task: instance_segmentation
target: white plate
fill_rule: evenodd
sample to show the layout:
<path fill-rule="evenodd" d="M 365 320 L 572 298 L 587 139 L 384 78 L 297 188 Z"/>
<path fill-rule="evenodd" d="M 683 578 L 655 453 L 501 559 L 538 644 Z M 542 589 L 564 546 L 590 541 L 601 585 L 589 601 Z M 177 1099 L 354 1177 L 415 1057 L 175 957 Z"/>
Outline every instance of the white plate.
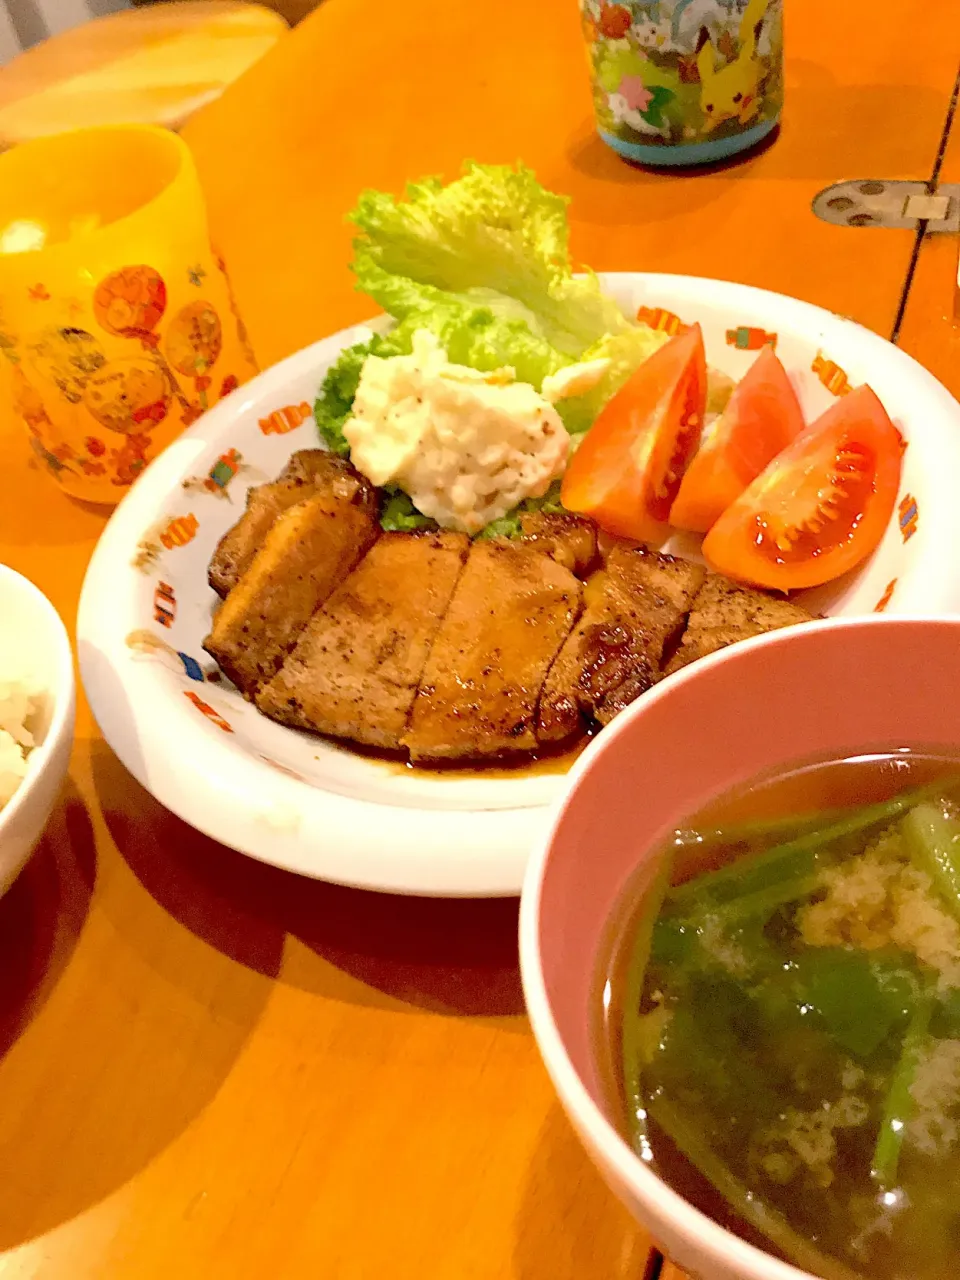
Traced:
<path fill-rule="evenodd" d="M 86 692 L 105 737 L 129 770 L 159 801 L 199 830 L 248 855 L 311 877 L 393 892 L 445 896 L 495 896 L 519 894 L 527 855 L 564 780 L 556 775 L 498 777 L 433 775 L 386 764 L 266 720 L 219 676 L 201 647 L 215 598 L 206 583 L 206 567 L 219 537 L 240 516 L 247 487 L 275 477 L 293 451 L 318 444 L 311 407 L 325 371 L 343 347 L 368 338 L 371 329 L 356 326 L 289 357 L 231 395 L 191 427 L 152 464 L 119 507 L 101 537 L 84 584 L 78 620 L 79 657 Z M 908 441 L 898 512 L 873 558 L 852 577 L 807 596 L 809 606 L 831 614 L 866 614 L 881 605 L 891 614 L 960 612 L 960 580 L 949 551 L 960 542 L 960 507 L 955 498 L 955 477 L 960 475 L 960 406 L 936 380 L 905 354 L 855 323 L 793 299 L 736 284 L 671 275 L 609 274 L 602 283 L 631 313 L 644 304 L 702 323 L 709 362 L 739 379 L 755 355 L 730 344 L 727 333 L 743 326 L 778 334 L 777 351 L 794 380 L 808 421 L 835 399 L 813 368 L 823 357 L 854 385 L 869 380 Z M 242 465 L 223 491 L 203 483 L 222 455 L 237 450 Z"/>

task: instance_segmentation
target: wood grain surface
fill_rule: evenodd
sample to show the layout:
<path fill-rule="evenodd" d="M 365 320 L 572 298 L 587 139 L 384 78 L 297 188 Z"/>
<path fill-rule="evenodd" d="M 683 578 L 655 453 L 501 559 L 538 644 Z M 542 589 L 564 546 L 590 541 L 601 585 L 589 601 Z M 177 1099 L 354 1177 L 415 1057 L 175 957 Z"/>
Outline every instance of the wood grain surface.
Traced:
<path fill-rule="evenodd" d="M 0 908 L 0 1272 L 3 1280 L 300 1280 L 643 1280 L 653 1245 L 602 1186 L 561 1114 L 523 1015 L 516 951 L 516 904 L 397 900 L 298 880 L 229 852 L 168 815 L 130 779 L 101 738 L 82 698 L 69 782 L 42 844 Z M 597 268 L 659 269 L 729 277 L 800 295 L 891 334 L 916 244 L 911 232 L 850 231 L 816 221 L 809 206 L 818 189 L 847 177 L 930 177 L 954 86 L 960 15 L 953 0 L 928 3 L 924 39 L 903 39 L 903 6 L 893 0 L 810 0 L 789 10 L 788 102 L 781 137 L 762 153 L 729 168 L 670 178 L 627 167 L 594 139 L 574 0 L 486 0 L 469 6 L 410 0 L 385 5 L 329 0 L 186 128 L 203 176 L 213 221 L 262 365 L 364 315 L 369 306 L 351 290 L 347 212 L 364 185 L 392 188 L 431 170 L 452 176 L 463 158 L 528 161 L 544 182 L 571 195 L 574 251 Z M 36 580 L 72 625 L 83 574 L 105 514 L 65 499 L 32 464 L 20 427 L 0 425 L 0 558 Z M 952 314 L 958 246 L 947 240 L 923 245 L 902 323 L 902 343 L 960 392 Z M 955 139 L 946 166 L 957 178 L 958 152 Z"/>
<path fill-rule="evenodd" d="M 287 33 L 286 23 L 279 14 L 263 6 L 231 0 L 181 0 L 128 10 L 75 26 L 24 52 L 0 70 L 0 147 L 8 147 L 32 138 L 86 125 L 138 122 L 178 128 L 195 110 L 212 100 Z"/>

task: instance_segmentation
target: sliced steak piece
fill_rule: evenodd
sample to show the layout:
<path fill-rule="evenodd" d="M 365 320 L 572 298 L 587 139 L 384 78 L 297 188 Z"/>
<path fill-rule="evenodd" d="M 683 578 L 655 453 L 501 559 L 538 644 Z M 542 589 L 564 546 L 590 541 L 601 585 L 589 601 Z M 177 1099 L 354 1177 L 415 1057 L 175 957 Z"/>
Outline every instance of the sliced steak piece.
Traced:
<path fill-rule="evenodd" d="M 302 500 L 313 490 L 325 489 L 337 496 L 348 498 L 367 483 L 347 461 L 321 449 L 295 452 L 275 481 L 251 488 L 246 495 L 246 511 L 220 540 L 209 565 L 208 582 L 221 598 L 226 596 L 252 561 L 269 531 L 281 513 Z"/>
<path fill-rule="evenodd" d="M 561 742 L 583 732 L 585 721 L 594 720 L 604 725 L 658 679 L 664 649 L 680 630 L 705 575 L 703 567 L 640 547 L 617 546 L 611 550 L 604 570 L 589 581 L 585 590 L 586 608 L 554 664 L 545 683 L 538 710 L 537 735 L 543 743 Z"/>
<path fill-rule="evenodd" d="M 316 448 L 307 450 L 300 450 L 293 453 L 287 463 L 277 477 L 277 481 L 296 480 L 313 483 L 318 482 L 335 486 L 344 484 L 351 485 L 363 479 L 348 460 L 340 457 L 323 448 Z M 346 494 L 347 490 L 341 487 L 340 492 Z"/>
<path fill-rule="evenodd" d="M 784 627 L 812 620 L 812 615 L 800 606 L 757 590 L 740 586 L 720 575 L 709 574 L 696 597 L 681 644 L 666 667 L 666 674 L 671 673 L 696 660 L 738 641 Z"/>
<path fill-rule="evenodd" d="M 465 563 L 470 543 L 463 533 L 384 533 L 309 622 L 296 647 L 273 679 L 259 690 L 255 703 L 265 714 L 282 723 L 381 748 L 399 748 L 427 656 Z"/>
<path fill-rule="evenodd" d="M 316 492 L 280 515 L 243 575 L 220 607 L 203 646 L 241 691 L 251 697 L 259 684 L 272 678 L 311 616 L 360 560 L 380 532 L 376 495 L 369 485 L 347 498 L 328 491 Z"/>
<path fill-rule="evenodd" d="M 597 559 L 597 528 L 591 520 L 573 514 L 559 513 L 530 512 L 520 516 L 522 535 L 518 541 L 543 551 L 579 577 L 584 576 L 594 565 Z"/>
<path fill-rule="evenodd" d="M 474 543 L 425 667 L 403 741 L 414 760 L 481 760 L 536 749 L 535 719 L 538 697 L 546 674 L 581 608 L 581 584 L 566 568 L 532 548 L 507 541 L 490 540 Z"/>

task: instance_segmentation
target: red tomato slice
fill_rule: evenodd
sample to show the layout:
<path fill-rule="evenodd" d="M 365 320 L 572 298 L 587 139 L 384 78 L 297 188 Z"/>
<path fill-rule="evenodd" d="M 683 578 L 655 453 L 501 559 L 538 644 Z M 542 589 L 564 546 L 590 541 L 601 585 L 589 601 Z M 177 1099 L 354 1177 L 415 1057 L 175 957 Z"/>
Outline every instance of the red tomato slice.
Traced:
<path fill-rule="evenodd" d="M 785 591 L 815 586 L 836 578 L 862 561 L 879 544 L 893 512 L 899 485 L 902 456 L 902 439 L 871 388 L 864 385 L 848 393 L 782 451 L 713 525 L 703 542 L 703 555 L 711 568 L 732 578 L 762 587 Z"/>
<path fill-rule="evenodd" d="M 769 346 L 765 346 L 733 393 L 724 412 L 703 441 L 687 470 L 669 514 L 670 525 L 704 534 L 777 454 L 803 430 L 805 425 L 798 399 L 784 367 Z"/>
<path fill-rule="evenodd" d="M 706 361 L 700 325 L 695 325 L 671 339 L 646 360 L 602 409 L 568 466 L 562 482 L 561 498 L 566 509 L 591 516 L 603 530 L 638 541 L 660 539 L 684 469 L 699 440 L 706 402 Z"/>

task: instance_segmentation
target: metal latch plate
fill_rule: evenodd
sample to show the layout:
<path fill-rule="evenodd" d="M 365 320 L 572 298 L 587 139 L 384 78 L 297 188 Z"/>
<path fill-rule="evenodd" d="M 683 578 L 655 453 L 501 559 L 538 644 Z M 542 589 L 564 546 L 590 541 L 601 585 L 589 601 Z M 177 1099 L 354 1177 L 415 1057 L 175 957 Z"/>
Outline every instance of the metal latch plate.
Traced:
<path fill-rule="evenodd" d="M 820 219 L 835 225 L 857 227 L 916 229 L 925 221 L 927 232 L 960 232 L 960 184 L 943 184 L 931 192 L 926 182 L 870 179 L 856 179 L 838 183 L 821 191 L 813 200 L 813 211 Z"/>

